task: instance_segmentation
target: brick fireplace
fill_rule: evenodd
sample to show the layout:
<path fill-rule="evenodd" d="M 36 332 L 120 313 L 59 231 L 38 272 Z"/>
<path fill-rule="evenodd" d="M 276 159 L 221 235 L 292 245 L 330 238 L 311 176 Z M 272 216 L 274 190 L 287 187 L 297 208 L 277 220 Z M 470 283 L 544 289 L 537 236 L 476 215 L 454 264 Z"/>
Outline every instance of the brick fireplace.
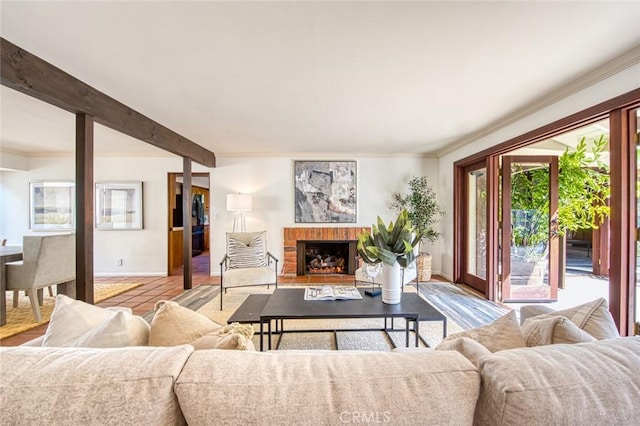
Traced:
<path fill-rule="evenodd" d="M 284 254 L 283 275 L 299 275 L 304 274 L 304 270 L 300 270 L 298 263 L 299 259 L 303 259 L 305 255 L 304 248 L 308 244 L 312 244 L 316 242 L 328 242 L 345 243 L 349 244 L 348 254 L 346 255 L 349 265 L 345 266 L 344 273 L 353 274 L 355 270 L 354 260 L 356 255 L 355 248 L 355 244 L 358 234 L 364 229 L 371 230 L 367 227 L 363 228 L 359 227 L 336 227 L 332 228 L 322 227 L 298 227 L 294 228 L 284 228 Z"/>

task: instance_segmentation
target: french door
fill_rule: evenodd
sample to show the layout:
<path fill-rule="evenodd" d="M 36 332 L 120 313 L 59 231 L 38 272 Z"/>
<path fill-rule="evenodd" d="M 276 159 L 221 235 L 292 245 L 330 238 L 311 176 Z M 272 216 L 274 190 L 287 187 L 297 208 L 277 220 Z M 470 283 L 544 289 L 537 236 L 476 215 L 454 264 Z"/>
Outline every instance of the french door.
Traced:
<path fill-rule="evenodd" d="M 495 197 L 491 188 L 497 174 L 492 172 L 492 168 L 488 166 L 486 161 L 482 161 L 465 167 L 460 178 L 463 189 L 456 195 L 460 197 L 459 203 L 465 206 L 462 233 L 466 248 L 464 256 L 459 261 L 460 274 L 465 283 L 476 290 L 486 295 L 489 300 L 493 298 L 492 278 L 495 273 L 493 265 L 490 261 L 493 257 L 491 253 L 495 244 L 494 234 L 496 221 L 491 219 L 491 214 L 496 211 L 490 208 L 490 199 Z"/>
<path fill-rule="evenodd" d="M 505 302 L 533 302 L 556 301 L 559 277 L 558 198 L 558 156 L 502 156 L 500 203 L 500 236 L 499 240 L 500 260 L 498 286 L 498 300 Z"/>

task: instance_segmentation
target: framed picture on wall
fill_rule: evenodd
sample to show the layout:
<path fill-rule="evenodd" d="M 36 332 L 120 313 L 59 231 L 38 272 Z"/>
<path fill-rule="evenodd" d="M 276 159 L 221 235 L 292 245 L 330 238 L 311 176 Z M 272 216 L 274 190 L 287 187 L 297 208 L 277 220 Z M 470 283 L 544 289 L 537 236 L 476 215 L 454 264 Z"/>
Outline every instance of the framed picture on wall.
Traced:
<path fill-rule="evenodd" d="M 295 203 L 295 223 L 356 223 L 357 194 L 356 185 L 356 161 L 295 161 L 294 167 Z"/>
<path fill-rule="evenodd" d="M 29 221 L 31 230 L 36 231 L 75 230 L 75 183 L 70 181 L 41 181 L 41 182 L 30 182 L 30 210 Z"/>
<path fill-rule="evenodd" d="M 131 182 L 108 182 L 96 183 L 95 204 L 95 223 L 97 229 L 110 230 L 130 230 L 143 229 L 142 181 L 133 181 Z"/>

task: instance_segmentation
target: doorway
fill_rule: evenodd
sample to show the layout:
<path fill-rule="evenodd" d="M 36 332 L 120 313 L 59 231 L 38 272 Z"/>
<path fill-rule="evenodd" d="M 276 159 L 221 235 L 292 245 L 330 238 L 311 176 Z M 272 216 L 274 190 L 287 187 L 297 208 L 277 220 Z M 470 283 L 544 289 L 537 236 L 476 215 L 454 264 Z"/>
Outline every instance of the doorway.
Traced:
<path fill-rule="evenodd" d="M 501 224 L 500 267 L 499 300 L 506 302 L 557 302 L 559 253 L 558 210 L 558 156 L 503 156 L 501 172 Z"/>
<path fill-rule="evenodd" d="M 191 217 L 192 231 L 192 271 L 194 276 L 201 275 L 210 276 L 210 217 L 209 213 L 210 199 L 210 178 L 209 173 L 192 173 L 192 197 L 190 211 L 183 211 L 183 173 L 168 173 L 168 275 L 183 275 L 183 220 L 185 214 Z"/>
<path fill-rule="evenodd" d="M 463 251 L 456 257 L 458 276 L 456 281 L 464 283 L 483 293 L 488 299 L 508 303 L 522 303 L 543 302 L 568 306 L 575 305 L 601 297 L 609 298 L 609 223 L 608 219 L 609 175 L 608 120 L 601 120 L 536 142 L 526 146 L 491 155 L 457 168 L 456 205 L 463 207 L 457 210 L 459 239 Z M 591 201 L 582 205 L 574 204 L 576 192 L 587 191 Z"/>

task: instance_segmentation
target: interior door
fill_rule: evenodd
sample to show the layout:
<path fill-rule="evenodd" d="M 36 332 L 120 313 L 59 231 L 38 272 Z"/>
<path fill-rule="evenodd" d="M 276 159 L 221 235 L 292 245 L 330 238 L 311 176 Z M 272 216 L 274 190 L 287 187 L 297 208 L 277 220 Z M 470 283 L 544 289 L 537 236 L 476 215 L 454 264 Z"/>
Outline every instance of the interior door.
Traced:
<path fill-rule="evenodd" d="M 556 301 L 559 276 L 559 245 L 557 215 L 558 201 L 558 156 L 502 156 L 501 216 L 500 273 L 498 283 L 499 300 L 506 302 L 537 302 Z"/>

